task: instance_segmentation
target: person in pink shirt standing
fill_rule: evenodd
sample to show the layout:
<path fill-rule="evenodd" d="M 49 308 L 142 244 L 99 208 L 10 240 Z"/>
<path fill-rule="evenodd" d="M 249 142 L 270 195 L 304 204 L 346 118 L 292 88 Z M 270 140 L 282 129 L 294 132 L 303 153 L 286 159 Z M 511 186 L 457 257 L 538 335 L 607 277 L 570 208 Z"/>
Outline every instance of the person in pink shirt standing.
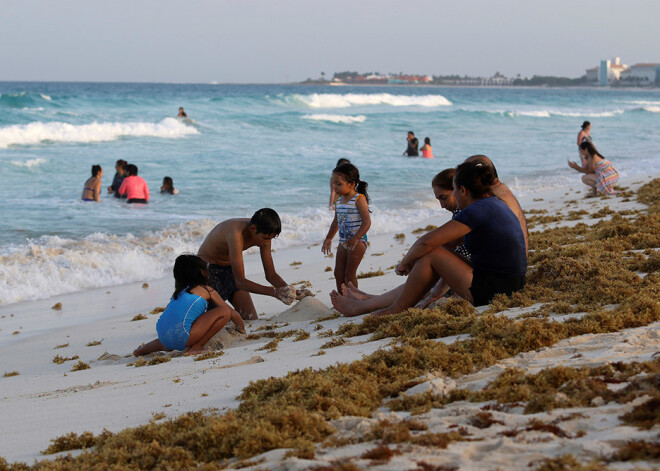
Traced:
<path fill-rule="evenodd" d="M 126 167 L 128 175 L 123 181 L 118 191 L 119 195 L 123 196 L 125 193 L 127 198 L 127 203 L 141 203 L 145 204 L 148 203 L 149 197 L 149 191 L 147 183 L 143 178 L 138 176 L 138 170 L 137 166 L 133 164 L 130 164 Z"/>

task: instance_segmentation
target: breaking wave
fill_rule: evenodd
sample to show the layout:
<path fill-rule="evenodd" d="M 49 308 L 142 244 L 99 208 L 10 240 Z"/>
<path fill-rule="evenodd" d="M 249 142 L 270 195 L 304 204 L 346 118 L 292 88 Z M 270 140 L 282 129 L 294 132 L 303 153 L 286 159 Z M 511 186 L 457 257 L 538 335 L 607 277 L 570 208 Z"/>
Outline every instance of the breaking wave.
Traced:
<path fill-rule="evenodd" d="M 425 107 L 452 106 L 451 102 L 441 95 L 395 95 L 387 93 L 379 94 L 321 94 L 301 95 L 297 94 L 290 97 L 294 102 L 301 103 L 312 108 L 347 108 L 353 106 L 378 105 L 385 105 L 401 107 L 404 106 L 421 106 Z"/>
<path fill-rule="evenodd" d="M 124 137 L 145 137 L 178 138 L 199 134 L 198 130 L 191 126 L 186 125 L 174 118 L 166 118 L 157 123 L 141 122 L 110 122 L 75 125 L 62 122 L 51 122 L 45 123 L 39 121 L 23 125 L 12 125 L 0 128 L 0 148 L 18 145 L 32 145 L 51 142 L 77 142 L 81 143 L 111 141 Z"/>
<path fill-rule="evenodd" d="M 305 119 L 319 121 L 329 121 L 329 122 L 346 124 L 361 123 L 366 121 L 366 116 L 362 115 L 354 116 L 339 115 L 321 114 L 315 114 L 311 115 L 306 115 L 302 118 Z"/>

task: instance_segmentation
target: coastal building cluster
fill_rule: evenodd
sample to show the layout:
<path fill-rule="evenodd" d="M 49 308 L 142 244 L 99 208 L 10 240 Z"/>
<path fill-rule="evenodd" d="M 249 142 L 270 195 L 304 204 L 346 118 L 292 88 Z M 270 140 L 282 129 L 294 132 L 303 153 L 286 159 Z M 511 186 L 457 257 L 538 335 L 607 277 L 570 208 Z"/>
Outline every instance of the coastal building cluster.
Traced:
<path fill-rule="evenodd" d="M 476 77 L 453 75 L 439 75 L 389 74 L 371 73 L 343 72 L 335 73 L 329 82 L 323 78 L 316 80 L 308 79 L 307 83 L 322 83 L 334 85 L 443 85 L 468 86 L 603 86 L 660 87 L 660 63 L 649 62 L 637 63 L 631 66 L 621 63 L 619 56 L 609 60 L 601 60 L 599 65 L 585 70 L 585 74 L 578 78 L 571 78 L 552 76 L 541 76 L 535 75 L 531 78 L 507 77 L 498 72 L 490 77 Z"/>
<path fill-rule="evenodd" d="M 635 64 L 630 66 L 623 64 L 618 56 L 610 60 L 601 60 L 599 65 L 592 68 L 586 69 L 586 75 L 587 82 L 596 83 L 601 86 L 616 85 L 629 85 L 633 86 L 656 85 L 660 84 L 660 63 L 652 63 L 648 62 Z"/>

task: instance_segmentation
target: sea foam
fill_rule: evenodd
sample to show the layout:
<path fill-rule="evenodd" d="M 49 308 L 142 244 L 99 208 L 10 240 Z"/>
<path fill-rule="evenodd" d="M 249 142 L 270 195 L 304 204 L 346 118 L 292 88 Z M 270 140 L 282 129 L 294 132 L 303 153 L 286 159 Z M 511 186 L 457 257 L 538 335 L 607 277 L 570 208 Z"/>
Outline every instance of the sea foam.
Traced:
<path fill-rule="evenodd" d="M 102 123 L 94 122 L 89 124 L 75 125 L 62 122 L 35 122 L 24 125 L 12 125 L 0 128 L 0 149 L 15 145 L 32 145 L 47 142 L 99 142 L 116 140 L 122 137 L 146 137 L 179 138 L 200 133 L 198 130 L 191 126 L 186 125 L 174 118 L 166 118 L 157 123 L 141 122 L 106 122 Z"/>
<path fill-rule="evenodd" d="M 80 239 L 44 236 L 26 243 L 4 247 L 0 256 L 0 305 L 48 297 L 95 288 L 113 286 L 126 283 L 158 279 L 169 273 L 176 257 L 183 252 L 196 252 L 207 234 L 218 221 L 201 219 L 170 226 L 160 231 L 152 231 L 138 236 L 131 234 L 116 235 L 100 233 L 94 233 Z M 318 244 L 323 240 L 332 221 L 333 213 L 325 208 L 307 208 L 296 214 L 280 213 L 283 230 L 272 246 L 278 250 L 290 247 Z M 429 198 L 408 209 L 374 210 L 370 236 L 402 230 L 432 216 L 443 223 L 450 218 L 449 213 L 440 210 L 434 200 Z"/>
<path fill-rule="evenodd" d="M 441 95 L 395 95 L 387 93 L 379 94 L 326 94 L 292 95 L 294 101 L 300 102 L 312 108 L 345 108 L 353 106 L 375 105 L 404 106 L 421 106 L 425 107 L 452 106 L 451 102 Z"/>
<path fill-rule="evenodd" d="M 31 169 L 48 162 L 48 160 L 44 158 L 36 158 L 32 159 L 29 159 L 25 161 L 19 161 L 13 160 L 9 163 L 15 166 L 27 168 Z"/>
<path fill-rule="evenodd" d="M 329 121 L 329 122 L 346 124 L 361 123 L 366 121 L 366 116 L 362 115 L 354 116 L 339 115 L 323 114 L 315 114 L 311 115 L 307 115 L 303 116 L 303 119 L 313 120 L 320 121 Z"/>

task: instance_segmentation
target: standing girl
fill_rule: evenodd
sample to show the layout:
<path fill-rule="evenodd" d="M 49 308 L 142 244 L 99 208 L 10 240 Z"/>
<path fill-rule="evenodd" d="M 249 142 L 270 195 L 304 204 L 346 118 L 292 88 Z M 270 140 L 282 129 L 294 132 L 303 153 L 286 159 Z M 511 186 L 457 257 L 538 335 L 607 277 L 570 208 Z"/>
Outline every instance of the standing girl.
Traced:
<path fill-rule="evenodd" d="M 181 350 L 188 349 L 186 355 L 192 355 L 201 353 L 205 344 L 232 319 L 240 332 L 245 333 L 244 323 L 239 313 L 227 305 L 215 290 L 209 286 L 208 276 L 206 270 L 207 263 L 197 256 L 190 254 L 183 254 L 177 257 L 174 265 L 175 291 L 168 305 L 158 320 L 156 327 L 158 338 L 135 349 L 132 355 L 141 356 L 158 351 Z"/>
<path fill-rule="evenodd" d="M 334 273 L 338 290 L 341 289 L 342 284 L 351 282 L 357 287 L 357 269 L 364 255 L 367 245 L 367 233 L 371 224 L 369 211 L 367 190 L 368 184 L 360 179 L 359 171 L 355 166 L 349 163 L 345 163 L 336 167 L 333 171 L 331 182 L 334 190 L 338 197 L 335 203 L 335 216 L 322 246 L 322 252 L 330 255 L 332 240 L 335 234 L 339 232 L 339 242 Z"/>
<path fill-rule="evenodd" d="M 430 159 L 433 159 L 433 156 L 431 142 L 429 137 L 425 137 L 423 147 L 421 148 L 422 156 L 422 157 Z"/>

